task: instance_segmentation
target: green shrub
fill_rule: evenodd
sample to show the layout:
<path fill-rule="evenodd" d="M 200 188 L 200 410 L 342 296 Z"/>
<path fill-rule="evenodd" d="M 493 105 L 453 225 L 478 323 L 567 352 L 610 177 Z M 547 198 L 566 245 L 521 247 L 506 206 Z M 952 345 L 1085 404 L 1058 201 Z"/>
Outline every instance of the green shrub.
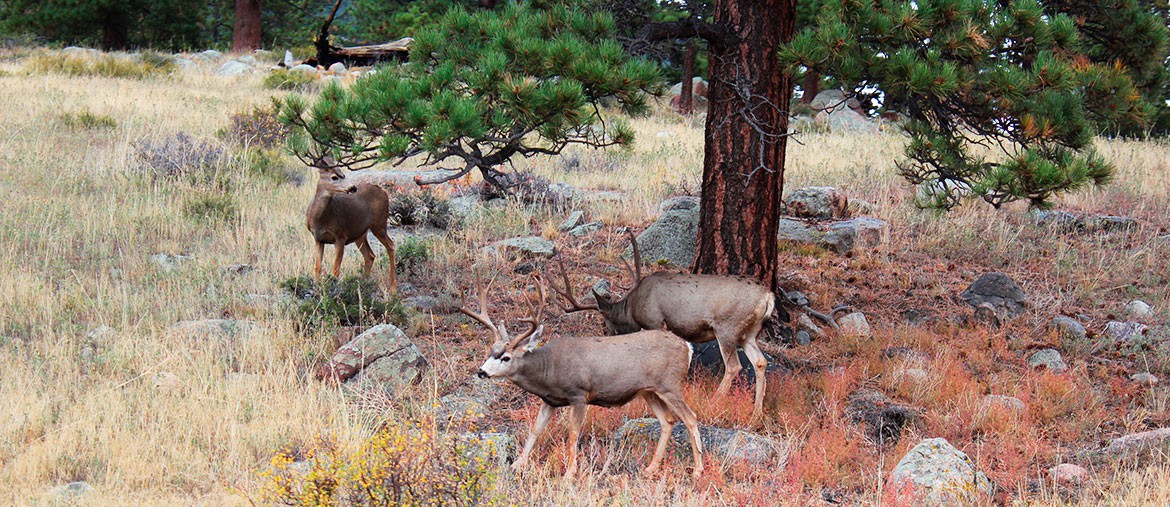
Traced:
<path fill-rule="evenodd" d="M 404 239 L 395 245 L 397 269 L 401 273 L 413 273 L 417 270 L 422 269 L 425 264 L 432 256 L 431 240 L 412 236 Z"/>
<path fill-rule="evenodd" d="M 268 89 L 288 90 L 297 91 L 309 91 L 314 90 L 319 87 L 320 83 L 316 76 L 312 73 L 297 71 L 291 71 L 284 69 L 279 69 L 271 71 L 264 79 L 263 86 Z"/>
<path fill-rule="evenodd" d="M 183 209 L 184 216 L 199 221 L 215 224 L 215 223 L 232 222 L 239 218 L 239 205 L 236 199 L 229 194 L 206 194 L 196 196 L 188 199 L 184 202 Z"/>
<path fill-rule="evenodd" d="M 145 61 L 140 58 L 109 55 L 88 56 L 57 53 L 50 53 L 33 58 L 29 64 L 31 72 L 61 74 L 71 76 L 94 76 L 130 79 L 143 79 L 170 73 L 175 69 L 174 64 L 164 65 L 156 61 L 150 62 Z"/>
<path fill-rule="evenodd" d="M 61 114 L 59 118 L 62 124 L 67 128 L 77 130 L 92 130 L 113 129 L 117 127 L 117 123 L 115 119 L 109 115 L 99 114 L 95 114 L 86 109 L 76 113 L 69 112 Z"/>
<path fill-rule="evenodd" d="M 247 171 L 254 176 L 278 184 L 291 183 L 298 186 L 304 182 L 305 173 L 302 167 L 292 165 L 277 151 L 270 149 L 249 149 L 244 154 L 244 161 Z"/>
<path fill-rule="evenodd" d="M 307 274 L 281 281 L 280 287 L 295 296 L 299 302 L 293 310 L 300 330 L 307 330 L 330 326 L 366 326 L 389 322 L 398 325 L 405 325 L 407 321 L 405 308 L 397 297 L 384 298 L 378 281 L 371 277 L 350 275 L 340 279 L 324 275 L 320 284 Z"/>

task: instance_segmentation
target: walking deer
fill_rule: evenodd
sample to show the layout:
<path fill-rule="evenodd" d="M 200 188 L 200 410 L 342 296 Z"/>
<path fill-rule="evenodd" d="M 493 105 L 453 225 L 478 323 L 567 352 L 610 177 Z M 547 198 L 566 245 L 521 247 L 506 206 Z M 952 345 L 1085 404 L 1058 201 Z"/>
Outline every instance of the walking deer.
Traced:
<path fill-rule="evenodd" d="M 314 278 L 320 279 L 325 243 L 334 244 L 335 253 L 332 274 L 338 277 L 346 245 L 355 242 L 364 259 L 363 273 L 369 273 L 375 257 L 368 243 L 367 232 L 372 233 L 386 249 L 389 260 L 389 291 L 396 291 L 395 256 L 394 244 L 386 232 L 389 213 L 389 198 L 385 191 L 373 185 L 348 181 L 345 174 L 326 156 L 312 164 L 318 169 L 319 177 L 316 192 L 306 212 L 307 226 L 316 241 L 316 254 L 314 270 Z"/>
<path fill-rule="evenodd" d="M 766 359 L 757 342 L 757 336 L 775 308 L 775 297 L 769 289 L 757 281 L 743 277 L 660 272 L 641 277 L 641 261 L 636 240 L 630 231 L 630 239 L 633 244 L 634 268 L 627 265 L 636 283 L 623 300 L 612 301 L 593 291 L 596 304 L 582 305 L 574 296 L 563 262 L 559 261 L 564 288 L 551 287 L 569 302 L 570 306 L 561 306 L 566 313 L 596 309 L 601 313 L 611 334 L 631 333 L 643 329 L 667 329 L 688 342 L 699 343 L 717 339 L 726 371 L 718 388 L 718 394 L 727 395 L 735 378 L 742 369 L 737 351 L 741 346 L 754 368 L 756 383 L 755 401 L 752 418 L 761 417 L 766 386 L 765 371 Z"/>
<path fill-rule="evenodd" d="M 690 346 L 671 333 L 661 330 L 646 331 L 618 336 L 592 337 L 563 337 L 546 343 L 542 341 L 543 327 L 541 323 L 546 293 L 543 281 L 534 276 L 539 294 L 535 316 L 523 319 L 530 329 L 512 339 L 503 325 L 496 326 L 488 316 L 486 293 L 477 275 L 476 286 L 479 311 L 473 311 L 464 304 L 460 311 L 479 322 L 494 334 L 494 341 L 478 373 L 480 378 L 505 377 L 522 389 L 539 397 L 543 403 L 521 453 L 513 465 L 515 471 L 523 468 L 537 440 L 559 407 L 570 406 L 569 462 L 564 476 L 568 479 L 577 473 L 577 443 L 588 405 L 607 407 L 623 406 L 638 396 L 647 403 L 661 424 L 661 432 L 653 458 L 643 473 L 652 474 L 659 469 L 675 422 L 681 420 L 688 430 L 694 458 L 694 476 L 698 477 L 703 470 L 702 449 L 696 416 L 683 398 L 682 389 L 692 351 Z"/>

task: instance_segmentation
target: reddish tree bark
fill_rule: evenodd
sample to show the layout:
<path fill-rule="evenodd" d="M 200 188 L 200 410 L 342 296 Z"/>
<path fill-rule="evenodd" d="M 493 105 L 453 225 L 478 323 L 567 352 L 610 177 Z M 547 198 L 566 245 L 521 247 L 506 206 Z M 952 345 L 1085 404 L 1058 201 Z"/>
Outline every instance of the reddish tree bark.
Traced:
<path fill-rule="evenodd" d="M 711 42 L 709 52 L 710 77 L 697 258 L 694 267 L 696 273 L 743 275 L 759 279 L 777 291 L 777 231 L 782 192 L 787 123 L 787 107 L 792 94 L 792 80 L 783 72 L 776 54 L 780 44 L 791 40 L 795 30 L 795 0 L 716 0 L 714 25 L 730 32 L 731 36 Z"/>
<path fill-rule="evenodd" d="M 819 92 L 819 88 L 820 74 L 812 69 L 808 69 L 805 73 L 802 89 L 803 89 L 803 94 L 801 100 L 804 104 L 810 104 Z"/>
<path fill-rule="evenodd" d="M 233 30 L 232 52 L 240 53 L 253 51 L 260 48 L 261 38 L 261 9 L 260 0 L 235 0 L 235 20 Z"/>
<path fill-rule="evenodd" d="M 682 70 L 681 83 L 681 90 L 679 100 L 678 112 L 682 114 L 691 114 L 693 106 L 693 88 L 694 66 L 696 55 L 696 49 L 693 39 L 688 39 L 685 46 L 685 51 Z"/>

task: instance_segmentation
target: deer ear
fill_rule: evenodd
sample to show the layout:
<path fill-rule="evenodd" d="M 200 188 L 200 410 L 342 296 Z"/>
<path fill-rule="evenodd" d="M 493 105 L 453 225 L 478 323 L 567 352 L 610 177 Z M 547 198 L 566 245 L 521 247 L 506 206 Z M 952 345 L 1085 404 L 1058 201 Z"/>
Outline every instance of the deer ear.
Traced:
<path fill-rule="evenodd" d="M 539 325 L 528 338 L 523 346 L 523 350 L 526 352 L 531 352 L 542 345 L 541 337 L 543 332 L 543 326 Z"/>

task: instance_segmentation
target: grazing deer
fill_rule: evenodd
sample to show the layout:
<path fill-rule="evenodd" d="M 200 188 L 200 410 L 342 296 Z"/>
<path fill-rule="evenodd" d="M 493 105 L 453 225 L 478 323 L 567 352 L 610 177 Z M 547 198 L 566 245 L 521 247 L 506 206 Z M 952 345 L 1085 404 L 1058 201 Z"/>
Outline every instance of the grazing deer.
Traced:
<path fill-rule="evenodd" d="M 477 275 L 476 286 L 479 311 L 472 311 L 464 304 L 460 311 L 481 323 L 493 333 L 495 340 L 478 372 L 480 378 L 505 377 L 526 391 L 540 397 L 543 403 L 522 451 L 513 465 L 515 471 L 524 466 L 535 443 L 558 408 L 570 406 L 569 463 L 564 475 L 570 479 L 577 470 L 577 443 L 588 405 L 607 407 L 621 406 L 640 396 L 654 412 L 661 425 L 661 432 L 654 456 L 644 473 L 653 474 L 659 469 L 675 422 L 681 420 L 688 430 L 694 458 L 694 476 L 698 477 L 703 470 L 702 449 L 696 416 L 683 398 L 682 389 L 692 352 L 691 347 L 667 331 L 653 330 L 618 336 L 596 337 L 563 337 L 546 344 L 542 342 L 543 327 L 540 322 L 546 297 L 543 281 L 535 278 L 540 298 L 535 317 L 524 319 L 531 329 L 512 339 L 503 325 L 496 326 L 487 315 L 487 295 Z"/>
<path fill-rule="evenodd" d="M 324 156 L 312 165 L 318 169 L 319 178 L 315 194 L 306 212 L 307 226 L 316 241 L 316 256 L 313 277 L 320 280 L 325 243 L 334 244 L 335 252 L 332 274 L 338 277 L 346 245 L 355 242 L 364 258 L 363 272 L 369 273 L 375 257 L 368 243 L 367 231 L 373 234 L 386 249 L 389 260 L 389 291 L 396 291 L 395 258 L 394 244 L 386 232 L 389 213 L 389 198 L 385 191 L 373 185 L 350 182 L 330 158 Z"/>
<path fill-rule="evenodd" d="M 718 340 L 726 371 L 718 389 L 719 394 L 728 395 L 733 381 L 742 368 L 737 351 L 740 346 L 752 363 L 756 381 L 755 403 L 752 418 L 761 417 L 766 384 L 765 375 L 766 359 L 755 338 L 776 307 L 775 295 L 760 282 L 744 277 L 660 272 L 641 278 L 641 261 L 634 233 L 628 232 L 633 245 L 634 267 L 627 265 L 636 283 L 623 300 L 612 301 L 593 291 L 596 304 L 581 305 L 574 296 L 563 262 L 559 260 L 564 288 L 551 287 L 569 302 L 570 306 L 561 306 L 566 313 L 596 309 L 601 313 L 611 334 L 630 333 L 645 329 L 660 329 L 664 327 L 688 342 L 697 343 Z"/>

